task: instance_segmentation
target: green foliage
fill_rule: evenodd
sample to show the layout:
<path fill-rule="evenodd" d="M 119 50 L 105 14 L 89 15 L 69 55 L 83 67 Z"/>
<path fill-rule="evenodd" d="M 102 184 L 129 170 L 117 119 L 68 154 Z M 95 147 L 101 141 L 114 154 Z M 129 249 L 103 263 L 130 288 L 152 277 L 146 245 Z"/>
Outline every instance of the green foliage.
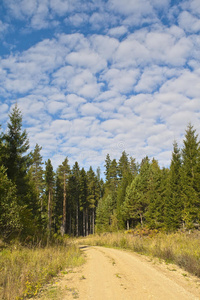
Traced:
<path fill-rule="evenodd" d="M 174 231 L 180 228 L 182 220 L 183 202 L 182 204 L 181 193 L 182 189 L 181 184 L 182 186 L 181 177 L 181 157 L 180 150 L 179 150 L 177 142 L 175 140 L 173 147 L 172 158 L 171 162 L 169 175 L 168 180 L 166 184 L 168 188 L 168 193 L 166 199 L 165 208 L 164 213 L 165 211 L 165 226 L 168 232 L 169 231 Z"/>
<path fill-rule="evenodd" d="M 182 179 L 182 194 L 181 194 L 184 207 L 183 212 L 183 219 L 187 228 L 192 228 L 194 225 L 194 223 L 200 223 L 200 198 L 199 181 L 200 177 L 199 168 L 199 160 L 200 154 L 198 136 L 193 128 L 193 127 L 190 123 L 186 130 L 183 149 L 182 150 L 182 171 L 181 175 Z"/>
<path fill-rule="evenodd" d="M 16 104 L 9 116 L 10 120 L 8 124 L 8 129 L 7 133 L 3 135 L 4 145 L 5 149 L 6 147 L 6 152 L 4 152 L 5 157 L 3 159 L 3 163 L 7 171 L 8 178 L 16 185 L 17 193 L 19 199 L 23 204 L 25 194 L 26 194 L 28 188 L 27 185 L 27 178 L 26 176 L 27 172 L 27 168 L 30 162 L 29 155 L 26 153 L 29 148 L 29 143 L 26 131 L 22 131 L 22 114 Z"/>
<path fill-rule="evenodd" d="M 0 223 L 0 236 L 6 239 L 11 237 L 10 236 L 10 235 L 14 236 L 22 229 L 22 225 L 20 215 L 21 211 L 20 207 L 17 202 L 16 189 L 14 185 L 12 184 L 11 180 L 8 179 L 5 168 L 2 165 L 0 168 Z"/>
<path fill-rule="evenodd" d="M 99 200 L 99 201 L 96 213 L 96 232 L 103 232 L 110 231 L 112 230 L 113 220 L 112 215 L 113 217 L 114 209 L 115 205 L 114 200 L 111 195 L 109 195 L 105 197 Z"/>
<path fill-rule="evenodd" d="M 38 198 L 39 203 L 40 201 L 41 211 L 42 209 L 42 203 L 41 198 L 43 194 L 44 186 L 44 181 L 43 177 L 44 173 L 42 166 L 43 165 L 42 158 L 40 151 L 43 149 L 37 143 L 34 150 L 34 151 L 30 153 L 31 163 L 31 165 L 29 169 L 29 173 L 33 182 L 34 183 Z"/>

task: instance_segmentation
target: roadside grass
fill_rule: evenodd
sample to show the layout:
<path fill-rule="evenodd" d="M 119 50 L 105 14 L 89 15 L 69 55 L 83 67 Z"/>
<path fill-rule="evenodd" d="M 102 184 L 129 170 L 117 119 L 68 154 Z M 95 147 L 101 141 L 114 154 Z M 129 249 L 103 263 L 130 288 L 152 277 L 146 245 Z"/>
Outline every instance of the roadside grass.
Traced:
<path fill-rule="evenodd" d="M 200 277 L 200 232 L 196 231 L 190 233 L 188 232 L 179 232 L 166 234 L 157 231 L 153 231 L 145 229 L 139 230 L 130 230 L 125 232 L 111 233 L 105 233 L 88 236 L 88 237 L 84 239 L 84 243 L 90 245 L 113 247 L 117 248 L 126 249 L 142 254 L 158 258 L 163 260 L 167 263 L 173 263 L 179 266 L 188 272 L 199 277 Z"/>
<path fill-rule="evenodd" d="M 14 299 L 16 300 L 27 299 L 37 295 L 45 284 L 51 281 L 51 279 L 57 275 L 60 271 L 70 267 L 71 268 L 81 265 L 84 261 L 84 260 L 78 247 L 68 241 L 61 244 L 53 245 L 46 247 L 35 247 L 29 248 L 16 244 L 11 247 L 1 248 L 0 255 L 0 299 L 10 300 Z"/>

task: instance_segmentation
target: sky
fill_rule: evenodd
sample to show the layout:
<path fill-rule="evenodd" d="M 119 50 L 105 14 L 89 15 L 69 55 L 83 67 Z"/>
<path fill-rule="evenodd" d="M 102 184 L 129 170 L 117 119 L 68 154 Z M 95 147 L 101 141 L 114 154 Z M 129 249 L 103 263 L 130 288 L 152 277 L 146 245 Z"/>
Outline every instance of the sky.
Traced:
<path fill-rule="evenodd" d="M 94 170 L 100 165 L 103 174 L 106 155 L 110 154 L 111 159 L 119 159 L 123 150 L 139 162 L 147 155 L 158 160 L 160 167 L 168 167 L 170 163 L 174 140 L 176 140 L 181 148 L 187 125 L 190 121 L 200 135 L 200 0 L 106 0 L 0 0 L 0 123 L 4 131 L 8 121 L 8 115 L 16 101 L 23 115 L 23 126 L 27 130 L 31 150 L 38 144 L 43 147 L 41 152 L 44 161 L 50 158 L 55 169 L 68 157 L 71 167 L 76 161 L 87 170 L 91 165 Z"/>

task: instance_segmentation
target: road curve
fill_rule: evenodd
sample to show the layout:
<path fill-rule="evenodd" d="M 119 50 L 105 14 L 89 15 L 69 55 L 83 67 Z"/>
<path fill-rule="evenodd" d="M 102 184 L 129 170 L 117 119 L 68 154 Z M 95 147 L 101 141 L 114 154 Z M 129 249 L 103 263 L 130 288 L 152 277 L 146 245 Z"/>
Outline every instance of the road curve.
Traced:
<path fill-rule="evenodd" d="M 150 262 L 145 258 L 133 253 L 115 249 L 100 247 L 81 246 L 81 248 L 86 257 L 86 262 L 78 273 L 73 274 L 70 285 L 73 285 L 73 289 L 66 294 L 66 299 L 74 299 L 76 295 L 79 300 L 144 300 L 148 299 L 165 300 L 195 300 L 200 299 L 200 292 L 196 282 L 195 290 L 192 290 L 187 281 L 181 274 L 180 278 L 176 278 L 176 272 L 165 272 L 159 269 L 159 267 Z"/>

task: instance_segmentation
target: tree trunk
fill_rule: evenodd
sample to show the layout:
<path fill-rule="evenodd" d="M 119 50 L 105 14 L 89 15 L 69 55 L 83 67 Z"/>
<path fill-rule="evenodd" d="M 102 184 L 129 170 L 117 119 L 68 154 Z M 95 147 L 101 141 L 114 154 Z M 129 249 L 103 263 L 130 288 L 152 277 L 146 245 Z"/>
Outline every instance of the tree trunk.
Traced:
<path fill-rule="evenodd" d="M 76 213 L 76 235 L 78 238 L 79 234 L 79 207 L 78 202 L 77 200 Z"/>
<path fill-rule="evenodd" d="M 51 228 L 51 191 L 49 188 L 48 199 L 48 233 L 50 236 Z"/>
<path fill-rule="evenodd" d="M 92 234 L 93 233 L 92 228 L 92 215 L 90 211 L 90 234 Z"/>
<path fill-rule="evenodd" d="M 141 222 L 141 226 L 143 229 L 143 217 L 141 213 L 139 213 Z"/>
<path fill-rule="evenodd" d="M 95 231 L 95 208 L 93 208 L 92 215 L 92 228 L 93 226 L 92 230 L 93 235 Z"/>
<path fill-rule="evenodd" d="M 72 230 L 72 225 L 71 222 L 72 224 L 71 219 L 71 213 L 70 211 L 69 220 L 69 233 L 71 236 Z"/>
<path fill-rule="evenodd" d="M 130 228 L 129 224 L 129 220 L 127 220 L 127 230 L 131 229 Z"/>
<path fill-rule="evenodd" d="M 87 237 L 89 233 L 88 228 L 88 207 L 86 210 L 86 235 Z"/>
<path fill-rule="evenodd" d="M 64 174 L 64 185 L 63 200 L 63 222 L 62 226 L 63 224 L 64 233 L 66 233 L 66 185 L 65 172 Z"/>
<path fill-rule="evenodd" d="M 86 222 L 85 217 L 85 209 L 83 209 L 83 236 L 86 236 L 86 227 L 85 220 Z"/>

